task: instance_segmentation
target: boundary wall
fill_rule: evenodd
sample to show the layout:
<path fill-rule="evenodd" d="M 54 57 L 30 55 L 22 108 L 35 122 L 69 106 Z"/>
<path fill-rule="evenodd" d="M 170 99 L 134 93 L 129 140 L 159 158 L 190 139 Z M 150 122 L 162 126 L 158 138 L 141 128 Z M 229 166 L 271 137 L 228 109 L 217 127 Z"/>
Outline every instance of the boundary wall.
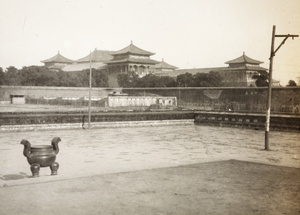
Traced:
<path fill-rule="evenodd" d="M 94 101 L 94 106 L 101 104 L 105 106 L 101 100 L 106 99 L 114 92 L 122 92 L 132 96 L 172 97 L 176 97 L 178 107 L 182 109 L 194 110 L 238 112 L 251 113 L 264 113 L 266 109 L 268 87 L 241 87 L 237 88 L 229 87 L 218 88 L 212 87 L 206 88 L 122 88 L 92 88 L 91 95 Z M 57 102 L 53 102 L 55 99 L 64 101 L 63 104 L 70 105 L 76 104 L 80 106 L 85 106 L 89 103 L 86 101 L 89 95 L 89 88 L 57 87 L 39 87 L 17 86 L 0 86 L 0 102 L 10 102 L 10 95 L 25 95 L 27 103 L 37 103 L 42 102 L 55 105 Z M 272 100 L 271 113 L 293 114 L 300 115 L 300 87 L 272 87 Z M 81 100 L 83 102 L 77 102 Z"/>

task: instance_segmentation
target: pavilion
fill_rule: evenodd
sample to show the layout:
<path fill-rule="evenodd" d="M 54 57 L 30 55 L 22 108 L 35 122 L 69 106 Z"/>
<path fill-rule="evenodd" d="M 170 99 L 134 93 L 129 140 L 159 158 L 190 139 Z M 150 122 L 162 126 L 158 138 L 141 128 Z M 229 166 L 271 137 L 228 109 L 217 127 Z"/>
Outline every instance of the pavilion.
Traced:
<path fill-rule="evenodd" d="M 74 61 L 67 58 L 61 55 L 58 50 L 58 53 L 54 56 L 48 59 L 42 61 L 40 61 L 46 65 L 44 66 L 52 70 L 59 70 L 63 68 L 67 65 L 74 63 Z"/>

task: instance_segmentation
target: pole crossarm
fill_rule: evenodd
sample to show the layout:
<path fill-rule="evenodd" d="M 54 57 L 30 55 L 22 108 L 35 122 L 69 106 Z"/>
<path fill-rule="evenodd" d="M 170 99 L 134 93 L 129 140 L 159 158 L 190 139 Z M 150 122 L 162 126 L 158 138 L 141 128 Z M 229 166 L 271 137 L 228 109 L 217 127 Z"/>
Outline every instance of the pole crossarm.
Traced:
<path fill-rule="evenodd" d="M 290 37 L 294 38 L 295 37 L 299 37 L 299 35 L 292 35 L 288 34 L 286 35 L 275 35 L 275 37 Z"/>
<path fill-rule="evenodd" d="M 276 53 L 285 42 L 289 37 L 293 37 L 291 38 L 294 39 L 294 37 L 299 37 L 299 35 L 293 35 L 287 34 L 289 35 L 275 35 L 275 37 L 285 37 L 285 38 L 278 47 L 272 54 L 272 56 L 275 56 Z"/>

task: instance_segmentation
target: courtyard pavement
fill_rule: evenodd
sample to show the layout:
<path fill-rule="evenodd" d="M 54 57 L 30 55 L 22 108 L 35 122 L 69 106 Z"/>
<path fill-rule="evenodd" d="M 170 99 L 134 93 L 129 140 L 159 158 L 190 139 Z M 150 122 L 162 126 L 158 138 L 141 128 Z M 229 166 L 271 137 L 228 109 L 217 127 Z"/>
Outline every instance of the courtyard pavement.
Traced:
<path fill-rule="evenodd" d="M 9 132 L 0 134 L 1 143 L 0 148 L 0 214 L 146 214 L 262 214 L 300 214 L 300 147 L 299 143 L 300 133 L 274 132 L 270 133 L 271 151 L 263 151 L 263 131 L 254 131 L 241 129 L 206 127 L 188 125 L 184 126 L 165 126 L 167 127 L 119 128 L 63 131 Z M 22 138 L 29 139 L 34 145 L 39 140 L 48 142 L 53 135 L 61 136 L 60 151 L 56 158 L 60 165 L 57 176 L 50 176 L 50 168 L 41 168 L 40 177 L 32 178 L 26 158 L 22 154 L 22 147 L 19 143 Z M 157 135 L 158 129 L 164 135 Z"/>

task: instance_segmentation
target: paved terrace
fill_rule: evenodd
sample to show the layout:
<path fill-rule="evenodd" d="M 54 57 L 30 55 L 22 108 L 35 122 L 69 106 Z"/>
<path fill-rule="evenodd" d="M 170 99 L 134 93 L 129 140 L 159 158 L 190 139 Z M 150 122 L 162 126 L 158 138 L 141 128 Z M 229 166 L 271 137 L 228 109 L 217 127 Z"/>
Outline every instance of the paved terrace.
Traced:
<path fill-rule="evenodd" d="M 152 127 L 117 128 L 78 130 L 23 132 L 10 132 L 1 134 L 0 155 L 0 214 L 186 214 L 300 214 L 300 147 L 299 143 L 300 133 L 270 132 L 270 151 L 263 150 L 264 140 L 264 131 L 246 129 L 224 128 L 189 125 L 157 126 Z M 57 176 L 50 176 L 50 168 L 41 168 L 40 178 L 32 178 L 26 158 L 22 154 L 23 146 L 19 144 L 21 139 L 27 139 L 33 144 L 49 144 L 53 136 L 60 136 L 62 140 L 57 160 L 60 164 Z M 14 111 L 20 111 L 19 107 L 15 107 Z M 37 109 L 44 111 L 43 106 Z"/>

